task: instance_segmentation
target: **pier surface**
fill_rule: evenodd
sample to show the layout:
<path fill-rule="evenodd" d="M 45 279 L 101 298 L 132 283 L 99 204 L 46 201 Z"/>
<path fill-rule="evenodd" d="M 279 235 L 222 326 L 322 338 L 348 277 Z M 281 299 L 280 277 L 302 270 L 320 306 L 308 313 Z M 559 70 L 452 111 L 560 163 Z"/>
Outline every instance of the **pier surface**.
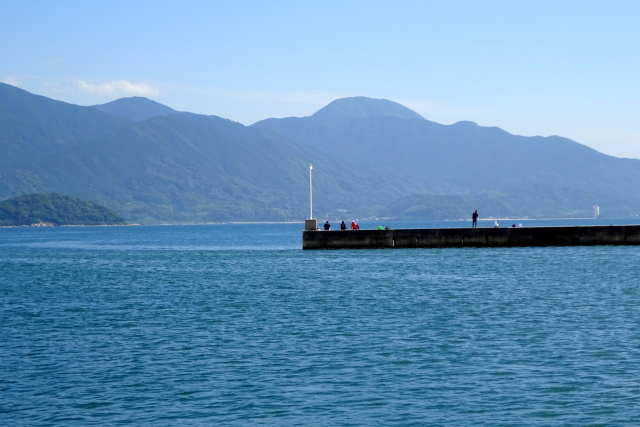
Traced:
<path fill-rule="evenodd" d="M 558 246 L 605 245 L 640 245 L 640 225 L 612 225 L 610 226 L 571 226 L 537 227 L 469 228 L 406 229 L 384 230 L 304 230 L 302 238 L 304 250 L 335 249 L 415 248 L 474 247 Z"/>

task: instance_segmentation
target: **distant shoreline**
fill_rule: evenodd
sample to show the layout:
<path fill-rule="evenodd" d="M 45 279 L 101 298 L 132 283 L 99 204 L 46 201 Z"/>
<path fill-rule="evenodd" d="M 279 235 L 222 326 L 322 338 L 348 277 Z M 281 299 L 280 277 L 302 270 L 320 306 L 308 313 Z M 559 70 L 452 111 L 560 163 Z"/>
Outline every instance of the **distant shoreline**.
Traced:
<path fill-rule="evenodd" d="M 201 222 L 179 223 L 163 223 L 143 224 L 139 223 L 117 224 L 74 224 L 52 225 L 18 225 L 0 226 L 0 228 L 41 228 L 64 227 L 119 227 L 142 226 L 191 226 L 214 225 L 231 225 L 254 224 L 258 225 L 279 224 L 304 224 L 304 221 L 222 221 L 218 222 Z M 592 220 L 597 219 L 592 217 L 560 218 L 489 218 L 479 219 L 478 222 L 491 222 L 495 221 L 502 222 L 535 221 L 587 220 Z M 395 222 L 399 223 L 408 222 L 470 222 L 472 219 L 446 219 L 442 220 L 364 220 L 361 222 Z M 614 220 L 623 218 L 596 218 L 600 220 Z"/>
<path fill-rule="evenodd" d="M 118 227 L 135 226 L 139 226 L 142 224 L 72 224 L 52 225 L 35 224 L 31 225 L 4 225 L 0 226 L 0 228 L 45 228 L 68 227 Z"/>

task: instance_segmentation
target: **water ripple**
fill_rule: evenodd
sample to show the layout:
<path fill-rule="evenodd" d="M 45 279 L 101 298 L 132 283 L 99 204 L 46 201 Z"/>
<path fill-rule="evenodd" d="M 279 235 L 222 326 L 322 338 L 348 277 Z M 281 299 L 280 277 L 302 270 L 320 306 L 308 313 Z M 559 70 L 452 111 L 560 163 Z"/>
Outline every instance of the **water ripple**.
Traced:
<path fill-rule="evenodd" d="M 640 423 L 640 369 L 639 258 L 638 249 L 623 247 L 403 250 L 305 252 L 286 249 L 205 250 L 202 243 L 197 250 L 121 250 L 116 239 L 100 250 L 45 245 L 4 245 L 0 252 L 0 316 L 3 344 L 0 349 L 0 420 L 6 425 L 111 425 L 115 424 L 192 425 L 634 425 Z M 185 227 L 179 240 L 197 242 L 202 233 Z"/>

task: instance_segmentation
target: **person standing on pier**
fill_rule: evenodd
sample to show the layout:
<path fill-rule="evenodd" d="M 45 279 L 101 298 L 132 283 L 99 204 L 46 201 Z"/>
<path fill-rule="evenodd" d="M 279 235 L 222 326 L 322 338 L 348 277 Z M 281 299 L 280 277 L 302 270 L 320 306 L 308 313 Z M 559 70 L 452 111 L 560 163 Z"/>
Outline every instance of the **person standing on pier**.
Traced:
<path fill-rule="evenodd" d="M 330 230 L 330 224 L 328 220 L 327 220 L 324 225 L 324 230 Z"/>
<path fill-rule="evenodd" d="M 477 227 L 478 212 L 476 209 L 472 215 L 472 227 L 475 228 Z"/>

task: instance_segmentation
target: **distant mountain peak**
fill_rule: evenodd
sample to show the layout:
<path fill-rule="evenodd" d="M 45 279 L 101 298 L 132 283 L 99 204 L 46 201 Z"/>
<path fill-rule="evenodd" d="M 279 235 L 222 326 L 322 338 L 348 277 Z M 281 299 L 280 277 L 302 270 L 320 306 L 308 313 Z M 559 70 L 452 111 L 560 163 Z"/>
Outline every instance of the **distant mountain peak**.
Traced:
<path fill-rule="evenodd" d="M 322 121 L 331 121 L 336 119 L 353 118 L 367 118 L 385 116 L 389 116 L 404 119 L 419 119 L 426 120 L 422 116 L 410 109 L 402 105 L 392 101 L 384 99 L 377 99 L 360 96 L 337 99 L 333 101 L 312 115 L 314 119 Z"/>
<path fill-rule="evenodd" d="M 463 120 L 464 121 L 459 121 L 455 123 L 454 122 L 454 126 L 462 126 L 471 127 L 476 128 L 474 127 L 479 127 L 479 125 L 473 121 Z"/>
<path fill-rule="evenodd" d="M 92 107 L 108 113 L 129 118 L 135 121 L 142 121 L 153 117 L 179 113 L 178 111 L 150 99 L 142 97 L 126 97 L 104 104 L 91 106 Z"/>

